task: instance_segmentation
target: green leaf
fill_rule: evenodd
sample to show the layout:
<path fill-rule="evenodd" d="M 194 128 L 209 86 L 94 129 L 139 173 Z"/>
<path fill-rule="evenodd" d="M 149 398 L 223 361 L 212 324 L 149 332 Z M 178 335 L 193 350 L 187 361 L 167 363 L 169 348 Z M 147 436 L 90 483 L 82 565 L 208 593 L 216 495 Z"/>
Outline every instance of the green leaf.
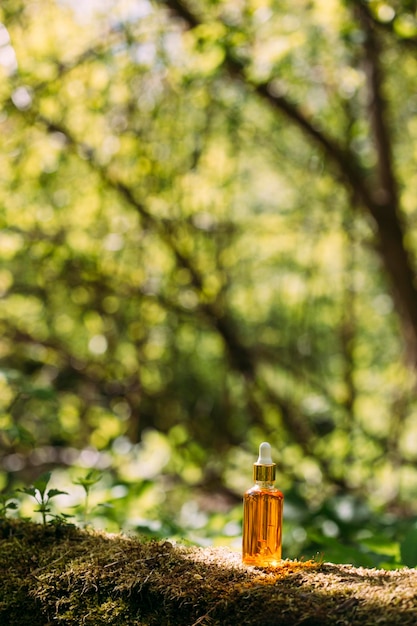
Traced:
<path fill-rule="evenodd" d="M 403 564 L 409 567 L 413 567 L 417 566 L 417 528 L 413 526 L 406 534 L 403 540 L 400 544 L 400 548 L 401 560 Z"/>
<path fill-rule="evenodd" d="M 43 498 L 45 494 L 46 488 L 51 477 L 51 472 L 47 472 L 43 474 L 35 481 L 33 486 L 39 491 L 43 500 Z"/>
<path fill-rule="evenodd" d="M 29 495 L 35 498 L 36 496 L 37 490 L 34 488 L 36 487 L 24 487 L 18 490 L 18 491 Z"/>
<path fill-rule="evenodd" d="M 36 398 L 42 400 L 47 400 L 54 399 L 56 395 L 55 389 L 51 388 L 34 387 L 28 389 L 27 392 L 31 397 Z"/>
<path fill-rule="evenodd" d="M 68 492 L 63 491 L 58 489 L 50 489 L 47 493 L 48 500 L 56 496 L 61 495 L 69 495 Z"/>
<path fill-rule="evenodd" d="M 20 443 L 32 446 L 35 444 L 35 438 L 31 432 L 27 429 L 20 425 L 16 425 L 9 431 L 13 437 L 17 438 Z"/>
<path fill-rule="evenodd" d="M 94 485 L 100 481 L 102 477 L 102 473 L 95 469 L 91 469 L 84 478 L 80 477 L 72 482 L 74 484 L 82 486 L 87 493 L 89 491 L 90 487 Z"/>

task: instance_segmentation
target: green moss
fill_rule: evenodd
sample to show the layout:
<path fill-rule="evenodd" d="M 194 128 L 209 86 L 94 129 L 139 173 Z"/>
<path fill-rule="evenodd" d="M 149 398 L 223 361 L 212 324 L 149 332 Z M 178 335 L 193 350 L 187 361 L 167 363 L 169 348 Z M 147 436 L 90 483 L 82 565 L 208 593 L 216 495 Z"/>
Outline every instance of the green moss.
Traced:
<path fill-rule="evenodd" d="M 394 572 L 358 569 L 349 566 L 286 561 L 279 567 L 267 570 L 243 566 L 238 555 L 226 550 L 177 547 L 166 541 L 143 541 L 118 535 L 84 531 L 60 524 L 43 526 L 15 520 L 0 520 L 0 570 L 3 574 L 0 589 L 0 624 L 7 626 L 44 626 L 55 624 L 63 626 L 143 626 L 252 625 L 265 626 L 309 626 L 330 624 L 369 625 L 379 624 L 409 626 L 417 624 L 417 605 L 414 598 L 417 573 L 414 569 Z"/>

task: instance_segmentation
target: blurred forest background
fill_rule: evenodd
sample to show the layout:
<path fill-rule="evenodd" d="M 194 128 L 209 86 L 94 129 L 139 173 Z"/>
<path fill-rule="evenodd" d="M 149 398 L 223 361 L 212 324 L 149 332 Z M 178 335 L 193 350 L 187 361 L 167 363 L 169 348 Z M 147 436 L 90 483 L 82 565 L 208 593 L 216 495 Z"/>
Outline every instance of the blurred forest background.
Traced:
<path fill-rule="evenodd" d="M 0 11 L 0 459 L 0 489 L 6 494 L 52 469 L 52 484 L 71 493 L 55 499 L 69 513 L 83 495 L 70 483 L 94 468 L 103 473 L 92 494 L 92 521 L 112 530 L 121 528 L 238 546 L 241 529 L 241 493 L 250 486 L 259 443 L 267 439 L 273 447 L 279 486 L 286 493 L 284 555 L 310 557 L 318 550 L 327 559 L 391 567 L 403 562 L 417 564 L 415 522 L 417 514 L 417 287 L 417 1 L 406 0 L 2 0 Z M 22 515 L 31 508 L 24 500 Z"/>

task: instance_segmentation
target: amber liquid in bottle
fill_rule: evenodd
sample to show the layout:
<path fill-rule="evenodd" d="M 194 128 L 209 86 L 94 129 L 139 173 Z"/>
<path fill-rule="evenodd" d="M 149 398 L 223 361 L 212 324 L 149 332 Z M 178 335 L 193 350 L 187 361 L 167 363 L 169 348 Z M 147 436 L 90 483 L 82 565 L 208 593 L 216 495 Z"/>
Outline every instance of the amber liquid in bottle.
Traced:
<path fill-rule="evenodd" d="M 257 481 L 254 486 L 244 494 L 243 529 L 243 536 L 242 557 L 245 564 L 260 566 L 274 566 L 282 559 L 282 529 L 283 507 L 283 494 L 275 487 L 273 482 Z"/>

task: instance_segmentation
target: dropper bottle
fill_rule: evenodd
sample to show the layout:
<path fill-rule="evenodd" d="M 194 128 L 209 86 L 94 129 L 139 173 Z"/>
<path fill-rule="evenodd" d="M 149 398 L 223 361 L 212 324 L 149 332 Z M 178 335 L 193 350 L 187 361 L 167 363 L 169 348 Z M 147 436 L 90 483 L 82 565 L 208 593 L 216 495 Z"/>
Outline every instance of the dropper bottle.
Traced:
<path fill-rule="evenodd" d="M 282 559 L 282 539 L 283 495 L 275 486 L 275 472 L 276 464 L 272 462 L 270 443 L 262 442 L 259 448 L 259 458 L 253 466 L 254 486 L 245 493 L 243 499 L 244 508 L 243 513 L 243 534 L 242 557 L 245 564 L 260 566 L 274 566 Z"/>

